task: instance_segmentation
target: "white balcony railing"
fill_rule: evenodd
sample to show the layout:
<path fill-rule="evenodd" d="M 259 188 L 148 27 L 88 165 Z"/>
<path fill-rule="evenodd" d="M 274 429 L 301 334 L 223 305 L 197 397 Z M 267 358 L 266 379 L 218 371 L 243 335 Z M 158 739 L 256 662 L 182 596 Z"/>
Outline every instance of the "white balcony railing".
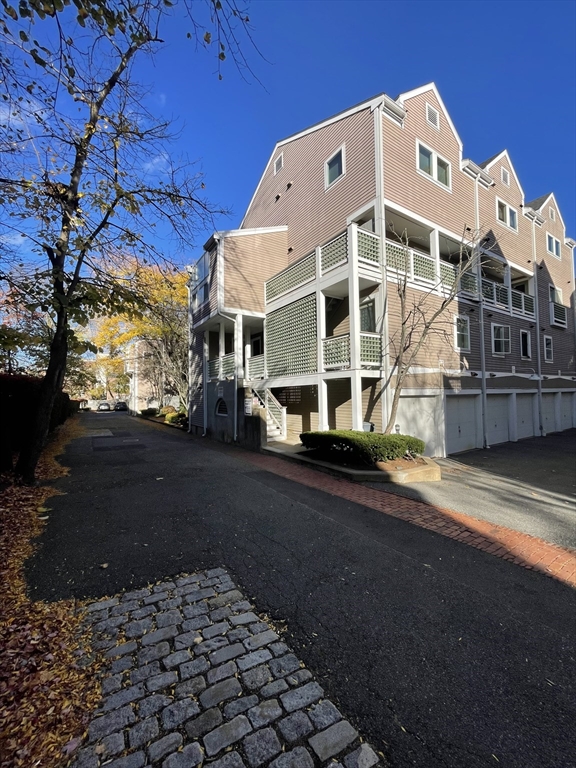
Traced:
<path fill-rule="evenodd" d="M 247 378 L 250 379 L 261 379 L 265 378 L 265 357 L 262 353 L 262 355 L 258 355 L 248 359 L 247 372 L 248 373 Z"/>
<path fill-rule="evenodd" d="M 566 328 L 567 326 L 567 308 L 563 305 L 554 302 L 550 302 L 550 323 L 554 325 Z"/>
<path fill-rule="evenodd" d="M 481 286 L 482 294 L 486 303 L 489 304 L 507 309 L 509 308 L 509 292 L 507 287 L 503 284 L 494 282 L 483 278 L 481 281 Z"/>
<path fill-rule="evenodd" d="M 208 379 L 220 379 L 234 375 L 236 367 L 235 366 L 235 353 L 231 353 L 208 361 Z"/>
<path fill-rule="evenodd" d="M 323 362 L 324 368 L 328 370 L 334 368 L 350 368 L 350 338 L 349 334 L 339 335 L 340 336 L 329 337 L 322 340 L 323 354 Z"/>

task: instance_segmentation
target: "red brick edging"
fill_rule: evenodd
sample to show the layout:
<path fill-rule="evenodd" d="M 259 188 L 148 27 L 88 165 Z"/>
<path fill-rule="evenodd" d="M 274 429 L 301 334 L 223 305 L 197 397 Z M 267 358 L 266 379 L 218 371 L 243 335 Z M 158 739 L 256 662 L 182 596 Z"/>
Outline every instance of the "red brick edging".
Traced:
<path fill-rule="evenodd" d="M 401 496 L 387 490 L 378 490 L 367 487 L 289 462 L 283 459 L 242 450 L 244 460 L 263 469 L 306 486 L 314 488 L 382 512 L 386 514 L 440 534 L 531 570 L 535 570 L 561 581 L 570 586 L 576 587 L 576 550 L 561 547 L 536 537 L 496 524 L 474 518 L 465 514 Z"/>

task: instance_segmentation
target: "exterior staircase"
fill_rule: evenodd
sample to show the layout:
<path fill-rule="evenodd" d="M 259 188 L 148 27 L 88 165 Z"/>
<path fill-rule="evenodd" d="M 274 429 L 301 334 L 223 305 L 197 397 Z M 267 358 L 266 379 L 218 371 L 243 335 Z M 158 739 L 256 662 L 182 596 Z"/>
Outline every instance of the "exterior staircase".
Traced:
<path fill-rule="evenodd" d="M 261 405 L 265 410 L 266 414 L 267 430 L 267 441 L 284 440 L 287 435 L 287 429 L 286 408 L 279 403 L 269 388 L 264 390 L 253 390 Z"/>

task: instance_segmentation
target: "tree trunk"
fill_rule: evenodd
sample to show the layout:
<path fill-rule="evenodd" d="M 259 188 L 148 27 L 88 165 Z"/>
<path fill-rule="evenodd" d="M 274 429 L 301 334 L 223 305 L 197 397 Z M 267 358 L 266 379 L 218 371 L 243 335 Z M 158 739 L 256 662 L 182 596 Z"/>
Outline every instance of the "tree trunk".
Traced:
<path fill-rule="evenodd" d="M 34 427 L 19 455 L 14 474 L 25 484 L 33 484 L 35 480 L 35 470 L 48 436 L 51 417 L 56 397 L 61 389 L 65 372 L 68 348 L 67 327 L 67 312 L 62 308 L 58 314 L 56 330 L 50 348 L 49 364 L 44 378 L 41 385 L 37 413 Z"/>

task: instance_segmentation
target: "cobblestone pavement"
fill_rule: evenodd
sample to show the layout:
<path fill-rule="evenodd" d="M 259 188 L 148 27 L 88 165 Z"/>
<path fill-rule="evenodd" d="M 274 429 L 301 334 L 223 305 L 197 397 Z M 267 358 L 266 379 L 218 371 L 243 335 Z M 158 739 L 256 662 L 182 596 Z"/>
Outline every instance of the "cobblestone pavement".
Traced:
<path fill-rule="evenodd" d="M 267 621 L 258 616 L 223 568 L 217 568 L 126 593 L 88 605 L 88 620 L 95 633 L 95 647 L 105 652 L 107 663 L 102 681 L 102 702 L 88 728 L 87 741 L 77 756 L 72 768 L 140 768 L 154 765 L 163 768 L 190 768 L 203 764 L 215 768 L 316 768 L 329 764 L 333 768 L 372 768 L 384 762 L 324 695 L 321 687 Z"/>

